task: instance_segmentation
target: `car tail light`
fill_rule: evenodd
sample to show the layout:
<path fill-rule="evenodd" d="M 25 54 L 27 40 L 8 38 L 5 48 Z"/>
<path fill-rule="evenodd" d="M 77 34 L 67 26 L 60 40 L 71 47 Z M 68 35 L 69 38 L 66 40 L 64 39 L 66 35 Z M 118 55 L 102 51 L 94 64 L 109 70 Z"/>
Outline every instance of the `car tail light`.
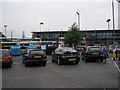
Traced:
<path fill-rule="evenodd" d="M 78 53 L 78 56 L 82 55 L 80 54 L 82 53 Z"/>
<path fill-rule="evenodd" d="M 62 55 L 61 53 L 61 56 L 65 56 L 64 52 Z"/>
<path fill-rule="evenodd" d="M 12 60 L 12 57 L 10 56 L 7 58 L 10 60 Z"/>
<path fill-rule="evenodd" d="M 3 61 L 11 61 L 12 59 L 12 57 L 10 56 L 6 56 L 8 57 L 1 57 L 5 60 Z"/>
<path fill-rule="evenodd" d="M 32 55 L 28 55 L 27 58 L 32 59 Z"/>
<path fill-rule="evenodd" d="M 88 49 L 87 47 L 87 51 L 90 51 L 89 47 Z"/>

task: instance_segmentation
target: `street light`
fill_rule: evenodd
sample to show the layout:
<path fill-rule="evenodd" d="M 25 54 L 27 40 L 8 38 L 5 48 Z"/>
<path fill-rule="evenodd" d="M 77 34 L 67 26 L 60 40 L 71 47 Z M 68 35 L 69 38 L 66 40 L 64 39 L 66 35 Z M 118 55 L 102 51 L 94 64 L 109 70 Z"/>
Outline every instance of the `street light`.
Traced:
<path fill-rule="evenodd" d="M 112 0 L 112 10 L 113 22 L 113 40 L 115 43 L 115 27 L 114 14 L 114 0 Z"/>
<path fill-rule="evenodd" d="M 110 27 L 109 23 L 111 20 L 112 19 L 107 19 L 107 21 L 106 21 L 108 24 L 108 30 L 110 30 L 110 28 L 109 25 Z M 106 31 L 107 36 L 106 40 L 107 38 L 107 46 L 108 44 L 108 33 Z"/>
<path fill-rule="evenodd" d="M 41 31 L 41 25 L 45 24 L 42 22 L 40 22 L 40 33 Z"/>
<path fill-rule="evenodd" d="M 108 22 L 108 31 L 110 29 L 109 24 L 109 22 L 112 20 L 110 19 L 109 19 L 105 22 Z"/>
<path fill-rule="evenodd" d="M 5 29 L 5 37 L 7 37 L 6 34 L 6 29 L 7 25 L 4 25 Z"/>
<path fill-rule="evenodd" d="M 115 0 L 119 3 L 120 3 L 120 0 Z"/>
<path fill-rule="evenodd" d="M 76 12 L 78 16 L 78 20 L 79 32 L 80 30 L 80 16 L 79 12 Z"/>

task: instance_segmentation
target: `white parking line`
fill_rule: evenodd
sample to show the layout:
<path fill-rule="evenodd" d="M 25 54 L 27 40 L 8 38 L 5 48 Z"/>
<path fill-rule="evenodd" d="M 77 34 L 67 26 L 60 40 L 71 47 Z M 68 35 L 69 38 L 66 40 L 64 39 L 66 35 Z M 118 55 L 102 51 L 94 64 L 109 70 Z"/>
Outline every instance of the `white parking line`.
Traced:
<path fill-rule="evenodd" d="M 120 70 L 118 66 L 114 60 L 114 63 L 120 73 Z"/>
<path fill-rule="evenodd" d="M 21 64 L 23 62 L 13 62 L 13 64 Z"/>

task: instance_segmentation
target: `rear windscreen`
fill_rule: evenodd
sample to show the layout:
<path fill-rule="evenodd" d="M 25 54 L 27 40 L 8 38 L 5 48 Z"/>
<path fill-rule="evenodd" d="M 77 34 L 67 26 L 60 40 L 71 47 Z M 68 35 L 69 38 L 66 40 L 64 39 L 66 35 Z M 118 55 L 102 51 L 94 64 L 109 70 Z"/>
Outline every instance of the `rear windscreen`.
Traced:
<path fill-rule="evenodd" d="M 76 52 L 76 50 L 72 48 L 65 48 L 61 50 L 63 50 L 63 52 Z"/>
<path fill-rule="evenodd" d="M 6 51 L 2 51 L 2 53 L 0 53 L 0 56 L 9 56 L 9 53 Z"/>
<path fill-rule="evenodd" d="M 89 48 L 90 51 L 99 51 L 101 49 L 99 48 Z"/>
<path fill-rule="evenodd" d="M 29 55 L 44 55 L 46 53 L 43 51 L 31 51 L 30 50 Z"/>

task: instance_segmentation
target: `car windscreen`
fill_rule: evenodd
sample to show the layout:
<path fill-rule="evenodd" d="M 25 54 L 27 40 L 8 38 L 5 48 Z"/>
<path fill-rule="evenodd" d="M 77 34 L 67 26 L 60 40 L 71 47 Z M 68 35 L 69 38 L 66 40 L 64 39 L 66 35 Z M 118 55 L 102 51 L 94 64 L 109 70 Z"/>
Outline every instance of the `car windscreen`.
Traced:
<path fill-rule="evenodd" d="M 29 52 L 29 55 L 44 55 L 46 53 L 43 51 L 33 50 Z"/>
<path fill-rule="evenodd" d="M 9 56 L 9 53 L 6 51 L 2 51 L 2 53 L 0 53 L 0 56 Z"/>
<path fill-rule="evenodd" d="M 100 48 L 97 48 L 93 47 L 95 48 L 92 47 L 88 49 L 91 51 L 100 51 Z"/>
<path fill-rule="evenodd" d="M 61 50 L 64 52 L 77 52 L 75 49 L 71 48 L 65 48 Z"/>

